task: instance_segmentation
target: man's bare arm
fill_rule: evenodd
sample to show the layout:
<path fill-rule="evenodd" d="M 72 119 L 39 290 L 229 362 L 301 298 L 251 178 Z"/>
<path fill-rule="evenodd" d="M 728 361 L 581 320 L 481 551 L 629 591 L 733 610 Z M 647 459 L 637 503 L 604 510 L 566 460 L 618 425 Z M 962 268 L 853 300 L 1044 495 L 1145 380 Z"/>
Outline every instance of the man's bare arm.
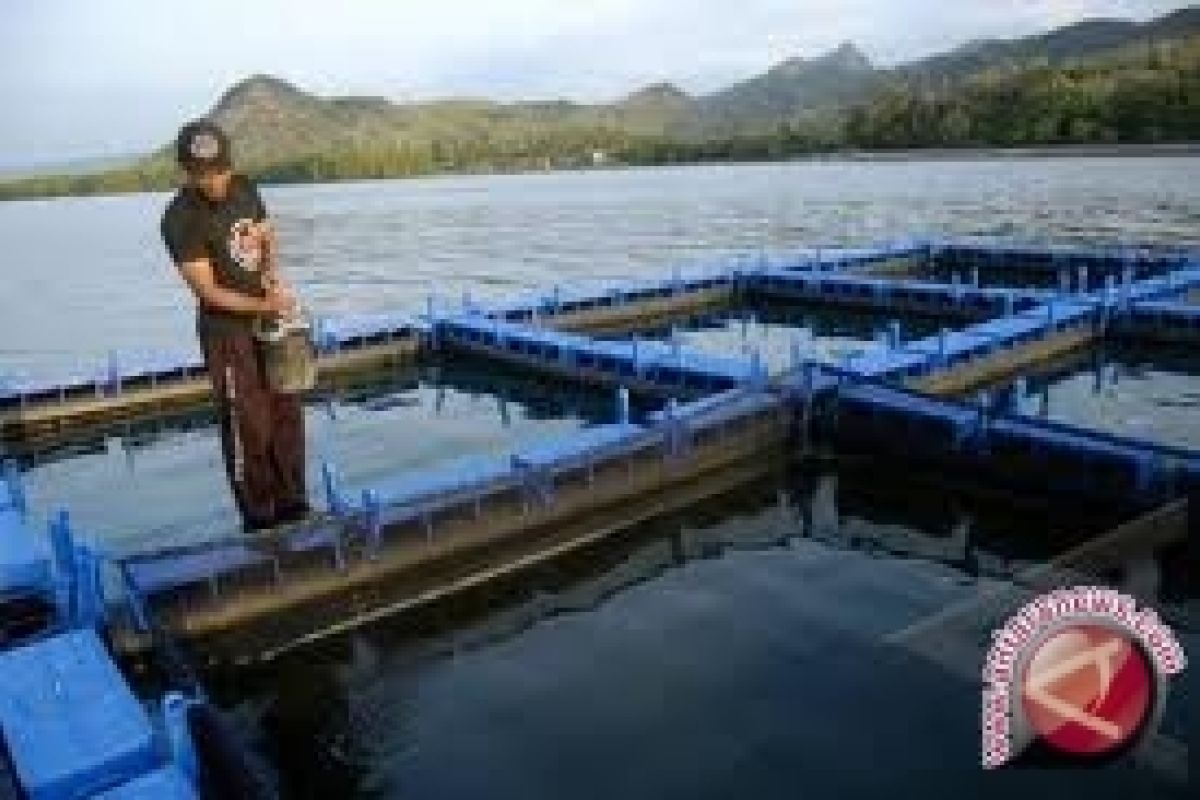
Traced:
<path fill-rule="evenodd" d="M 263 299 L 222 287 L 216 282 L 211 262 L 202 258 L 184 262 L 178 265 L 179 271 L 196 297 L 207 307 L 234 313 L 253 315 L 284 314 L 290 310 L 294 300 L 285 294 L 277 291 L 269 291 Z"/>

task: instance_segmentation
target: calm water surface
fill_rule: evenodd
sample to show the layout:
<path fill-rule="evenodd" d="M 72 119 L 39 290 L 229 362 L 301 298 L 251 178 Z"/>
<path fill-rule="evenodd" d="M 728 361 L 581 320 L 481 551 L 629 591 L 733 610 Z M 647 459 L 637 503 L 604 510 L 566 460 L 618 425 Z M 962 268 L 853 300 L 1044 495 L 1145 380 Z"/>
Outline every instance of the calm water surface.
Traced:
<path fill-rule="evenodd" d="M 989 391 L 1010 392 L 1020 413 L 1173 446 L 1200 449 L 1200 355 L 1193 348 L 1175 345 L 1139 346 L 1113 342 L 1102 344 L 1024 375 L 1023 382 L 1007 381 Z"/>
<path fill-rule="evenodd" d="M 580 563 L 527 576 L 506 595 L 477 598 L 491 612 L 471 623 L 468 608 L 357 635 L 322 654 L 276 665 L 219 691 L 282 767 L 284 790 L 293 797 L 601 799 L 960 797 L 1050 796 L 1059 792 L 1109 798 L 1181 796 L 1152 775 L 1121 764 L 1100 772 L 1034 770 L 989 774 L 978 768 L 978 642 L 967 642 L 966 662 L 948 671 L 921 650 L 891 643 L 887 638 L 1104 529 L 1111 521 L 976 496 L 971 493 L 825 469 L 786 482 L 763 481 L 643 526 L 623 542 L 580 557 Z M 1177 686 L 1165 730 L 1186 738 L 1186 690 Z M 452 624 L 456 631 L 422 637 L 413 632 Z"/>
<path fill-rule="evenodd" d="M 313 309 L 321 313 L 406 309 L 418 314 L 431 291 L 458 300 L 465 289 L 477 297 L 501 297 L 527 288 L 661 274 L 674 265 L 711 264 L 729 256 L 824 243 L 858 243 L 919 235 L 993 235 L 1032 240 L 1200 243 L 1200 158 L 1050 159 L 882 163 L 805 163 L 713 166 L 508 176 L 475 176 L 269 188 L 264 196 L 281 229 L 283 264 Z M 192 347 L 191 305 L 162 248 L 157 225 L 167 196 L 163 194 L 0 203 L 0 240 L 5 244 L 4 289 L 0 294 L 0 373 L 53 375 L 80 368 L 94 369 L 110 349 L 186 349 Z"/>

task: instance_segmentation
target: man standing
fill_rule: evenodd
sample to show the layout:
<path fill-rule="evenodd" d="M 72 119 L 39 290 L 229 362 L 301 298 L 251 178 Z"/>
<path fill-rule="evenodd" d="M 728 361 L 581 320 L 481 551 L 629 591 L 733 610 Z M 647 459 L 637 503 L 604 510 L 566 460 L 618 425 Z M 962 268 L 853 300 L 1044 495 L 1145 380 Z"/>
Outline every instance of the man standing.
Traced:
<path fill-rule="evenodd" d="M 187 179 L 165 210 L 160 228 L 167 250 L 197 301 L 197 332 L 212 385 L 226 470 L 246 531 L 258 530 L 301 519 L 309 512 L 305 484 L 303 409 L 299 395 L 277 393 L 267 382 L 254 337 L 255 326 L 264 319 L 288 314 L 296 307 L 295 295 L 280 281 L 275 260 L 274 234 L 258 191 L 247 178 L 233 171 L 230 140 L 220 128 L 206 119 L 185 124 L 176 141 L 176 158 Z"/>

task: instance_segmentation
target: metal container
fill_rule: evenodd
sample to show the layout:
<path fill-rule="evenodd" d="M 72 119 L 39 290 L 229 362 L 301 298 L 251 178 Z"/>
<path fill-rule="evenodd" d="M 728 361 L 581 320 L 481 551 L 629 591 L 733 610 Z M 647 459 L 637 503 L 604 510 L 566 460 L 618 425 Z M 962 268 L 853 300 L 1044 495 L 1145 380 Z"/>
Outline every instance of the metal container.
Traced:
<path fill-rule="evenodd" d="M 259 326 L 256 335 L 263 368 L 269 385 L 276 392 L 294 394 L 309 391 L 315 386 L 317 377 L 317 365 L 316 350 L 312 340 L 310 324 L 306 318 L 299 317 L 292 319 L 268 323 Z"/>

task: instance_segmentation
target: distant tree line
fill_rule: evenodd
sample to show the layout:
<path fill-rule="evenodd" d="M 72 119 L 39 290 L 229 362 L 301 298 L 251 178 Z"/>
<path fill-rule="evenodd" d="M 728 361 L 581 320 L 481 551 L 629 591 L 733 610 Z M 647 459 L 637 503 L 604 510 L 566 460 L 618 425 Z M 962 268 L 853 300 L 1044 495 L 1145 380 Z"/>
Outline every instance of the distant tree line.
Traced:
<path fill-rule="evenodd" d="M 496 136 L 486 131 L 431 140 L 341 147 L 250 172 L 260 181 L 278 183 L 417 176 L 452 171 L 490 172 L 593 166 L 595 152 L 604 153 L 603 163 L 643 165 L 738 160 L 764 160 L 849 150 L 1180 142 L 1200 140 L 1200 37 L 1132 46 L 1105 55 L 1055 65 L 1039 60 L 992 68 L 961 80 L 897 80 L 867 101 L 838 111 L 795 118 L 758 132 L 701 140 L 634 134 L 615 125 L 550 125 L 518 135 Z M 43 196 L 136 192 L 170 188 L 177 179 L 171 160 L 162 153 L 133 166 L 90 175 L 41 176 L 0 183 L 0 199 Z"/>
<path fill-rule="evenodd" d="M 1187 142 L 1200 141 L 1200 36 L 1183 40 L 1134 46 L 1102 57 L 1052 66 L 1041 60 L 986 70 L 959 81 L 923 82 L 914 80 L 895 83 L 879 91 L 870 100 L 829 115 L 783 123 L 773 131 L 697 143 L 651 140 L 631 143 L 624 155 L 635 164 L 737 159 L 765 159 L 850 150 L 897 150 L 902 149 Z"/>
<path fill-rule="evenodd" d="M 1134 46 L 1102 58 L 1056 66 L 1035 62 L 1016 67 L 987 70 L 954 85 L 932 87 L 896 85 L 887 89 L 867 104 L 853 108 L 845 116 L 841 139 L 852 147 L 887 148 L 1179 142 L 1200 139 L 1200 36 L 1181 41 Z"/>

